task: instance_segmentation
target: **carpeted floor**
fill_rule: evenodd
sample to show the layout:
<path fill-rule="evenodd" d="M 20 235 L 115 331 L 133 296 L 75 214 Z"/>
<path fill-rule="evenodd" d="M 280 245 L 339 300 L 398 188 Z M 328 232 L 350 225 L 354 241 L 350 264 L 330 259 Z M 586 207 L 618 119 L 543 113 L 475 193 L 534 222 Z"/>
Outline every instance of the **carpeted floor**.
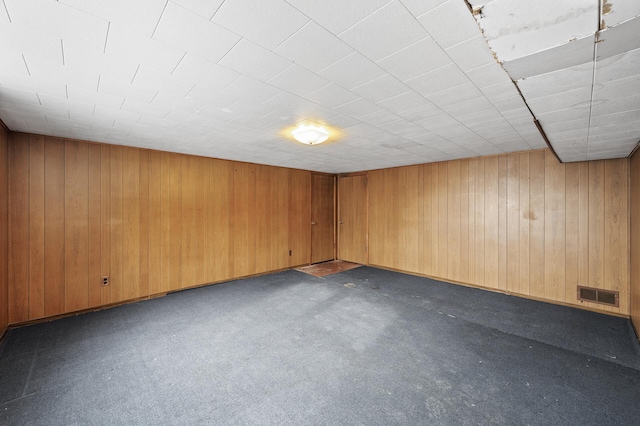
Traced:
<path fill-rule="evenodd" d="M 640 348 L 628 320 L 448 284 L 369 267 L 362 267 L 320 278 L 294 270 L 171 294 L 165 297 L 8 331 L 0 346 L 0 425 L 126 424 L 165 425 L 188 424 L 260 425 L 351 424 L 381 425 L 398 424 L 476 425 L 480 424 L 583 425 L 636 425 L 640 416 Z"/>

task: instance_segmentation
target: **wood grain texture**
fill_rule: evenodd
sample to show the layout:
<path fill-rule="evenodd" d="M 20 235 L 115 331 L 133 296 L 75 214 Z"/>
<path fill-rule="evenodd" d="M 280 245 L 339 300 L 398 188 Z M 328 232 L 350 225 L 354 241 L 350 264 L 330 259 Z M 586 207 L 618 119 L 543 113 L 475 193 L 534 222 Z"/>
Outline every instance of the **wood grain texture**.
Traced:
<path fill-rule="evenodd" d="M 122 262 L 122 291 L 120 300 L 128 300 L 145 296 L 141 291 L 140 280 L 140 153 L 139 149 L 124 147 L 122 151 L 122 246 L 123 253 Z"/>
<path fill-rule="evenodd" d="M 65 175 L 64 200 L 66 212 L 65 217 L 65 251 L 64 255 L 65 263 L 65 312 L 70 312 L 85 309 L 89 307 L 88 256 L 88 202 L 89 198 L 88 177 L 88 144 L 67 140 L 65 144 Z"/>
<path fill-rule="evenodd" d="M 313 224 L 311 230 L 311 263 L 316 263 L 335 259 L 335 180 L 334 176 L 321 174 L 311 174 L 312 182 L 311 188 L 312 194 L 311 204 L 312 212 L 311 219 Z"/>
<path fill-rule="evenodd" d="M 630 161 L 630 192 L 631 196 L 630 203 L 630 312 L 632 321 L 635 328 L 636 332 L 640 331 L 640 155 L 637 151 Z"/>
<path fill-rule="evenodd" d="M 9 203 L 8 196 L 9 164 L 9 154 L 8 150 L 9 144 L 9 132 L 2 126 L 0 126 L 0 338 L 2 337 L 9 323 L 8 314 L 8 237 L 8 207 Z"/>
<path fill-rule="evenodd" d="M 610 160 L 586 163 L 560 164 L 548 150 L 373 171 L 369 173 L 369 247 L 371 264 L 546 300 L 623 314 L 629 313 L 629 227 L 627 214 L 629 203 L 627 178 L 629 174 L 627 160 Z M 588 285 L 620 292 L 620 307 L 616 308 L 577 301 L 576 285 Z M 421 249 L 416 250 L 407 236 L 409 232 L 422 236 Z M 422 169 L 421 179 L 411 172 L 415 166 Z M 423 183 L 418 190 L 415 182 Z"/>
<path fill-rule="evenodd" d="M 228 279 L 233 276 L 232 263 L 230 222 L 231 218 L 231 204 L 232 182 L 234 171 L 234 163 L 220 160 L 209 160 L 210 164 L 210 191 L 209 195 L 210 203 L 212 227 L 210 231 L 211 249 L 210 255 L 211 259 L 212 276 L 210 281 L 215 281 Z"/>
<path fill-rule="evenodd" d="M 155 151 L 149 151 L 149 214 L 148 218 L 149 226 L 149 250 L 148 254 L 149 264 L 149 295 L 158 294 L 163 292 L 162 285 L 162 242 L 163 234 L 161 218 L 162 192 L 161 186 L 162 180 L 162 153 Z"/>
<path fill-rule="evenodd" d="M 356 263 L 364 264 L 368 264 L 367 237 L 367 175 L 357 175 L 356 176 L 340 177 L 338 186 L 339 188 L 339 222 L 338 226 L 339 238 L 339 259 Z"/>
<path fill-rule="evenodd" d="M 44 229 L 44 218 L 45 210 L 44 201 L 45 197 L 44 188 L 44 137 L 32 135 L 29 138 L 30 149 L 29 156 L 29 210 L 28 214 L 29 226 L 29 243 L 30 247 L 29 254 L 29 317 L 34 318 L 43 317 L 45 304 L 44 296 L 45 284 L 44 256 L 45 252 Z"/>
<path fill-rule="evenodd" d="M 8 314 L 10 323 L 29 320 L 29 222 L 28 218 L 29 204 L 29 140 L 28 135 L 16 135 L 11 142 L 9 150 L 9 169 L 11 174 L 9 182 L 9 281 L 8 296 L 10 301 Z"/>
<path fill-rule="evenodd" d="M 288 171 L 288 206 L 289 224 L 288 245 L 291 252 L 288 266 L 292 267 L 310 263 L 311 257 L 311 236 L 310 231 L 311 209 L 311 193 L 310 189 L 311 181 L 311 172 L 293 169 Z"/>
<path fill-rule="evenodd" d="M 0 165 L 5 178 L 0 173 L 0 203 L 5 195 L 6 232 L 10 232 L 4 252 L 8 259 L 4 281 L 10 296 L 5 303 L 5 319 L 0 315 L 0 325 L 21 322 L 146 297 L 171 291 L 310 263 L 311 172 L 117 146 L 17 133 L 0 140 Z M 109 285 L 101 286 L 103 276 L 109 276 Z"/>
<path fill-rule="evenodd" d="M 89 192 L 88 197 L 88 299 L 88 307 L 95 307 L 101 305 L 101 259 L 102 255 L 101 232 L 102 221 L 101 216 L 102 209 L 101 202 L 101 146 L 96 144 L 90 144 L 88 147 L 88 171 L 89 175 L 88 188 Z"/>

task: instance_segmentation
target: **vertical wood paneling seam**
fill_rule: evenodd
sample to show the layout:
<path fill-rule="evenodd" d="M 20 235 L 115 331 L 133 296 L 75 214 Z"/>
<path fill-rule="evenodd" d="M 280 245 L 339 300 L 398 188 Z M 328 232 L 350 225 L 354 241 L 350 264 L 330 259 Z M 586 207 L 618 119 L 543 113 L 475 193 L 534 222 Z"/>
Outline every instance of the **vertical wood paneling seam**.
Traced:
<path fill-rule="evenodd" d="M 27 234 L 30 244 L 31 240 L 31 175 L 32 167 L 31 163 L 32 159 L 31 150 L 32 144 L 30 138 L 28 139 L 29 143 L 28 151 L 27 190 L 26 199 L 27 197 L 27 226 L 28 232 Z M 28 268 L 27 269 L 27 315 L 28 319 L 32 319 L 31 312 L 31 261 L 32 261 L 30 248 L 27 253 L 28 258 L 27 261 Z"/>
<path fill-rule="evenodd" d="M 63 147 L 63 186 L 62 190 L 63 210 L 62 220 L 63 224 L 63 230 L 64 246 L 66 251 L 66 234 L 67 236 L 66 222 L 65 218 L 66 218 L 67 205 L 66 200 L 66 186 L 67 170 L 66 155 L 67 145 L 66 140 L 64 140 Z M 64 296 L 63 301 L 63 306 L 64 312 L 67 312 L 67 274 L 66 261 L 62 261 L 63 269 L 63 274 L 64 278 L 63 283 Z"/>

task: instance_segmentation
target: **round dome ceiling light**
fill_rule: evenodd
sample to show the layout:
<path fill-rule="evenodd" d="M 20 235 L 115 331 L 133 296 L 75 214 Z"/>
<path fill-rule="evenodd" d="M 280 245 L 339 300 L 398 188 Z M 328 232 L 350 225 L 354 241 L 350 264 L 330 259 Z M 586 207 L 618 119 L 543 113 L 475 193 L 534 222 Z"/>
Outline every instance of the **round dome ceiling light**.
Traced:
<path fill-rule="evenodd" d="M 314 145 L 322 143 L 326 141 L 329 136 L 329 132 L 324 126 L 316 125 L 304 124 L 300 124 L 292 131 L 292 135 L 295 140 L 301 143 L 309 145 Z"/>

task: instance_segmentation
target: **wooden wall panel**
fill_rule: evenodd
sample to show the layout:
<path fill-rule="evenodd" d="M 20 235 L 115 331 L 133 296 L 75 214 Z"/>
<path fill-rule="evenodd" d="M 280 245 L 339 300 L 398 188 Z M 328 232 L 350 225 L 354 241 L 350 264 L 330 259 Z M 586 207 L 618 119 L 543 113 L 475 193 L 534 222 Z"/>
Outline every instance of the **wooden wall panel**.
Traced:
<path fill-rule="evenodd" d="M 125 147 L 122 150 L 122 248 L 123 252 L 122 263 L 122 289 L 121 296 L 118 301 L 138 298 L 146 295 L 141 292 L 140 277 L 140 204 L 140 149 Z"/>
<path fill-rule="evenodd" d="M 77 141 L 65 141 L 65 176 L 64 199 L 66 211 L 65 218 L 65 251 L 64 255 L 65 263 L 65 311 L 73 311 L 85 309 L 89 307 L 88 256 L 88 207 L 89 193 L 88 183 L 89 179 L 88 164 L 88 145 Z"/>
<path fill-rule="evenodd" d="M 44 201 L 45 197 L 44 188 L 44 137 L 32 135 L 29 138 L 29 168 L 30 172 L 29 179 L 29 209 L 28 213 L 29 227 L 29 243 L 30 247 L 29 254 L 29 317 L 44 317 L 44 310 L 45 302 L 44 298 L 45 282 L 44 257 L 45 252 L 44 229 L 44 218 L 45 210 Z"/>
<path fill-rule="evenodd" d="M 544 215 L 545 211 L 545 151 L 537 151 L 530 154 L 529 163 L 529 210 L 527 214 L 527 220 L 529 224 L 529 290 L 528 295 L 543 297 L 544 293 L 544 276 L 545 278 L 544 251 L 545 246 L 544 237 L 546 220 Z"/>
<path fill-rule="evenodd" d="M 630 203 L 630 302 L 630 310 L 631 318 L 637 334 L 640 330 L 640 155 L 637 151 L 630 160 L 630 192 L 631 196 Z"/>
<path fill-rule="evenodd" d="M 311 193 L 310 189 L 311 181 L 311 172 L 292 169 L 288 171 L 288 213 L 289 217 L 288 221 L 289 225 L 288 245 L 291 252 L 289 259 L 289 266 L 297 266 L 310 263 L 311 257 L 311 235 L 310 231 L 311 213 Z"/>
<path fill-rule="evenodd" d="M 604 185 L 605 185 L 604 221 L 602 225 L 604 229 L 604 264 L 603 287 L 608 290 L 618 291 L 622 301 L 629 301 L 629 283 L 628 279 L 629 269 L 629 205 L 628 197 L 617 196 L 613 194 L 628 193 L 629 189 L 628 182 L 629 172 L 627 159 L 607 160 L 604 165 L 605 171 Z M 607 307 L 611 311 L 618 311 L 614 308 Z"/>
<path fill-rule="evenodd" d="M 125 255 L 123 246 L 124 230 L 123 203 L 123 147 L 113 145 L 110 149 L 110 189 L 109 194 L 110 202 L 110 264 L 109 285 L 107 286 L 109 291 L 106 303 L 115 303 L 124 300 L 123 295 L 123 259 Z"/>
<path fill-rule="evenodd" d="M 565 301 L 565 290 L 564 286 L 566 266 L 565 259 L 566 240 L 565 211 L 566 202 L 565 179 L 565 172 L 566 166 L 562 164 L 552 155 L 545 155 L 545 190 L 544 215 L 545 219 L 544 236 L 544 298 L 552 300 Z"/>
<path fill-rule="evenodd" d="M 373 171 L 369 173 L 369 232 L 370 264 L 537 298 L 623 314 L 629 314 L 629 223 L 625 213 L 628 209 L 628 161 L 623 159 L 584 163 L 560 164 L 548 150 Z M 620 291 L 620 308 L 577 301 L 577 284 Z M 410 232 L 422 236 L 421 249 L 417 250 L 407 238 Z M 411 179 L 421 184 L 420 189 L 411 189 Z M 422 178 L 411 170 L 421 166 Z"/>
<path fill-rule="evenodd" d="M 150 202 L 149 161 L 149 150 L 139 150 L 139 174 L 138 178 L 139 190 L 139 203 L 138 211 L 139 229 L 138 243 L 139 255 L 138 259 L 139 263 L 139 297 L 150 295 L 150 285 L 149 281 L 150 273 L 150 216 L 149 212 Z M 131 203 L 135 203 L 134 199 Z"/>
<path fill-rule="evenodd" d="M 9 232 L 7 249 L 0 248 L 0 257 L 4 253 L 8 269 L 0 283 L 8 290 L 0 298 L 0 332 L 4 331 L 3 323 L 16 323 L 164 293 L 170 291 L 310 263 L 311 172 L 116 146 L 26 134 L 14 133 L 0 143 L 0 201 L 5 197 L 5 210 L 0 203 L 0 218 L 9 212 L 3 232 Z M 101 286 L 103 276 L 109 276 L 109 285 Z"/>
<path fill-rule="evenodd" d="M 88 241 L 88 307 L 95 307 L 101 304 L 101 284 L 102 254 L 101 233 L 102 221 L 101 216 L 102 212 L 101 207 L 101 145 L 91 144 L 88 147 L 88 174 Z"/>
<path fill-rule="evenodd" d="M 211 221 L 212 225 L 210 237 L 211 243 L 211 258 L 212 276 L 209 281 L 215 281 L 228 279 L 233 277 L 232 262 L 230 222 L 231 218 L 231 207 L 232 181 L 234 174 L 234 163 L 220 160 L 209 160 L 210 164 L 210 193 L 209 198 L 211 205 Z"/>
<path fill-rule="evenodd" d="M 163 274 L 162 255 L 163 231 L 161 215 L 162 211 L 162 190 L 161 183 L 163 182 L 162 177 L 162 153 L 157 151 L 149 151 L 149 214 L 148 218 L 149 226 L 149 294 L 159 294 L 163 292 L 162 278 Z"/>
<path fill-rule="evenodd" d="M 11 175 L 9 183 L 9 286 L 8 296 L 10 301 L 9 310 L 9 323 L 29 320 L 29 217 L 25 213 L 29 211 L 29 135 L 21 135 L 12 141 L 9 151 L 9 168 Z"/>
<path fill-rule="evenodd" d="M 0 339 L 5 331 L 9 322 L 8 315 L 8 221 L 8 187 L 9 165 L 8 159 L 9 133 L 0 122 Z"/>

